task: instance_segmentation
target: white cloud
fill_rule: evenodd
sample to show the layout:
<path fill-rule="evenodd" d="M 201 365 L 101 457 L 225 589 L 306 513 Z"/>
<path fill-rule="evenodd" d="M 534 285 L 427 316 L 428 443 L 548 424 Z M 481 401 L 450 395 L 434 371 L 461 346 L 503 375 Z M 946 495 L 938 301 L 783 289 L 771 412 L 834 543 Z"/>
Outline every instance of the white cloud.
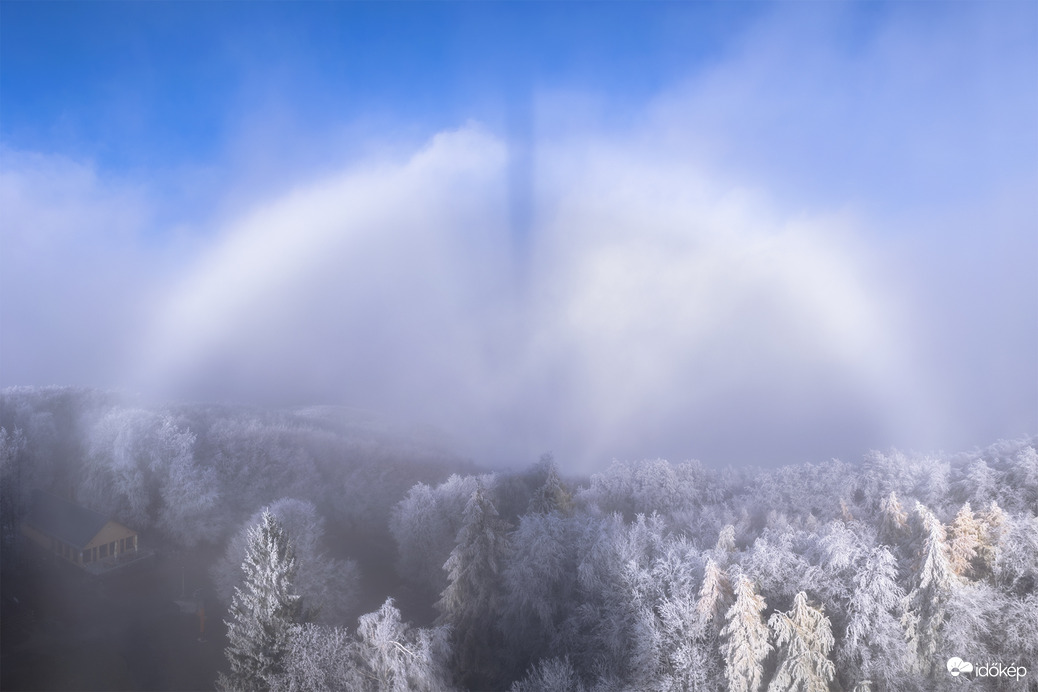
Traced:
<path fill-rule="evenodd" d="M 600 461 L 612 455 L 701 454 L 696 443 L 719 455 L 735 431 L 725 417 L 742 417 L 746 429 L 788 426 L 787 436 L 812 434 L 816 419 L 868 415 L 867 425 L 886 429 L 902 368 L 883 297 L 860 271 L 863 249 L 854 245 L 853 221 L 835 216 L 783 218 L 748 191 L 716 184 L 687 164 L 674 164 L 637 144 L 594 140 L 539 143 L 538 211 L 526 252 L 512 252 L 508 224 L 506 149 L 500 140 L 474 126 L 438 136 L 408 160 L 370 163 L 291 191 L 234 221 L 158 311 L 152 338 L 141 348 L 143 381 L 191 396 L 344 401 L 443 426 L 481 455 L 521 461 L 548 447 L 578 462 Z M 734 445 L 758 460 L 767 460 L 764 446 L 746 442 Z"/>
<path fill-rule="evenodd" d="M 142 320 L 155 275 L 162 273 L 164 265 L 142 251 L 138 232 L 149 224 L 148 204 L 141 191 L 128 185 L 103 183 L 91 167 L 61 157 L 3 151 L 0 175 L 0 348 L 0 376 L 4 384 L 66 384 L 110 386 L 118 376 L 135 321 Z"/>
<path fill-rule="evenodd" d="M 609 130 L 572 108 L 597 97 L 543 92 L 534 110 L 537 127 L 528 161 L 533 205 L 529 234 L 516 238 L 509 193 L 518 189 L 506 142 L 475 124 L 438 134 L 413 153 L 368 157 L 303 183 L 287 180 L 282 193 L 250 205 L 195 240 L 200 251 L 190 263 L 169 255 L 148 195 L 58 158 L 6 155 L 3 177 L 3 383 L 127 383 L 178 397 L 346 403 L 445 428 L 482 460 L 525 463 L 550 448 L 565 462 L 592 467 L 617 457 L 699 457 L 711 462 L 816 460 L 890 445 L 956 448 L 1026 431 L 1038 412 L 1033 383 L 1038 373 L 1038 285 L 1029 264 L 1036 250 L 1033 153 L 1035 94 L 1013 91 L 1035 69 L 1019 59 L 1032 44 L 1014 33 L 1004 44 L 971 32 L 969 12 L 924 35 L 913 10 L 843 50 L 840 40 L 809 41 L 838 26 L 832 16 L 802 25 L 779 18 L 748 36 L 740 53 L 655 100 L 639 125 Z M 961 61 L 955 37 L 968 36 L 979 58 Z M 1008 94 L 1013 98 L 978 107 L 979 93 Z M 948 77 L 948 62 L 967 78 L 965 87 Z M 247 197 L 231 182 L 237 204 Z"/>

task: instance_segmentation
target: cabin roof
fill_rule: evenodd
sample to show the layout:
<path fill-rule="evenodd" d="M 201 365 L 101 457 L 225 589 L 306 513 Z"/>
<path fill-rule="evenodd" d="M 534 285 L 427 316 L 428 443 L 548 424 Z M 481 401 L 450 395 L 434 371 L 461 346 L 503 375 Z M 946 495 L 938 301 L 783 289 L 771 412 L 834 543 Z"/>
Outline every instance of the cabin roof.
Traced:
<path fill-rule="evenodd" d="M 111 519 L 99 513 L 40 490 L 34 490 L 26 522 L 41 532 L 80 549 L 85 547 Z"/>

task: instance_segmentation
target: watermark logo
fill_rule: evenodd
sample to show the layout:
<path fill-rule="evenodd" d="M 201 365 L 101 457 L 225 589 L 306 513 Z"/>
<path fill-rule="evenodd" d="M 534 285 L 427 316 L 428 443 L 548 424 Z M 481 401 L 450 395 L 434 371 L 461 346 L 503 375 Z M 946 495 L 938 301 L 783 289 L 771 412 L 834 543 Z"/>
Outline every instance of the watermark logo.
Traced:
<path fill-rule="evenodd" d="M 961 676 L 966 679 L 983 678 L 1009 678 L 1019 681 L 1027 675 L 1027 668 L 1022 666 L 1014 665 L 1007 666 L 1000 663 L 981 664 L 975 665 L 958 657 L 953 657 L 947 660 L 946 668 L 951 675 L 957 677 Z"/>

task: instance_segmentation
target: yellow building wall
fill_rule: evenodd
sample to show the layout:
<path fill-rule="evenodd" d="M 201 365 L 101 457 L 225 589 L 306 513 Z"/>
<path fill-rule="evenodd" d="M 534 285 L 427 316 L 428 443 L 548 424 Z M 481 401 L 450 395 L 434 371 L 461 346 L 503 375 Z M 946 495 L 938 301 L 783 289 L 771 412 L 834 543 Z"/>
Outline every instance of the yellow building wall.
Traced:
<path fill-rule="evenodd" d="M 84 551 L 92 551 L 91 561 L 101 559 L 98 549 L 101 545 L 115 543 L 114 552 L 110 553 L 109 557 L 128 551 L 134 551 L 137 547 L 136 532 L 114 521 L 109 521 L 95 536 L 84 549 Z M 25 536 L 50 553 L 54 553 L 52 538 L 48 535 L 27 524 L 23 524 L 22 531 Z M 76 564 L 84 564 L 81 552 L 77 549 L 70 547 L 70 554 L 68 560 Z M 132 545 L 124 550 L 119 549 L 119 541 L 125 538 L 134 538 Z"/>
<path fill-rule="evenodd" d="M 135 536 L 136 532 L 114 521 L 109 521 L 85 547 L 87 549 L 100 546 L 114 541 Z"/>

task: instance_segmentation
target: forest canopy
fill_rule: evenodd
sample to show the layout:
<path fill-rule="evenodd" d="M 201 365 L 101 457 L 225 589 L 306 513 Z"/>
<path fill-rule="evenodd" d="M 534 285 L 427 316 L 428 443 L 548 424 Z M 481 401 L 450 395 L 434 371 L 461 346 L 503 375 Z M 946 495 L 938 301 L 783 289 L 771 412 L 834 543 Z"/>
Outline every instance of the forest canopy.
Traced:
<path fill-rule="evenodd" d="M 231 406 L 141 404 L 111 393 L 69 388 L 5 389 L 0 400 L 0 453 L 5 561 L 19 542 L 18 528 L 33 488 L 61 493 L 134 527 L 161 549 L 204 550 L 223 556 L 210 567 L 217 599 L 231 609 L 226 625 L 236 635 L 219 683 L 227 689 L 315 690 L 319 689 L 704 690 L 926 690 L 950 680 L 951 660 L 1011 667 L 1038 669 L 1038 437 L 1007 440 L 960 454 L 869 451 L 859 462 L 834 460 L 772 468 L 713 468 L 697 461 L 618 461 L 592 477 L 573 477 L 549 454 L 517 470 L 483 470 L 423 433 L 403 433 L 353 412 L 330 408 L 273 411 Z M 239 680 L 241 652 L 249 650 L 246 599 L 252 581 L 277 565 L 282 603 L 277 654 Z M 358 535 L 386 547 L 387 561 L 352 554 Z M 361 595 L 363 574 L 384 573 L 380 592 Z"/>

